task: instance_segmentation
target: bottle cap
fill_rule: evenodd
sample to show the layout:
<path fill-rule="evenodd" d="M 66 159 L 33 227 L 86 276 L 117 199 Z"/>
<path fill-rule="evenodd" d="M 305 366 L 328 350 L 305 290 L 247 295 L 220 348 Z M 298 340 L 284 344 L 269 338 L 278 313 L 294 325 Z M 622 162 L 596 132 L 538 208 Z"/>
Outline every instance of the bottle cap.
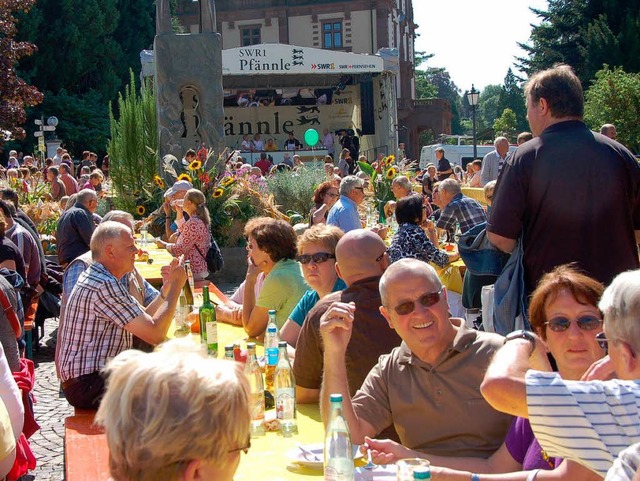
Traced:
<path fill-rule="evenodd" d="M 341 402 L 343 401 L 343 397 L 342 394 L 336 393 L 332 394 L 330 394 L 330 401 L 333 402 Z"/>
<path fill-rule="evenodd" d="M 276 314 L 276 310 L 271 309 L 271 310 L 268 311 L 268 315 L 273 316 L 277 315 Z"/>
<path fill-rule="evenodd" d="M 286 349 L 287 345 L 287 342 L 285 341 L 279 341 L 278 343 L 278 347 L 281 348 L 285 347 Z"/>
<path fill-rule="evenodd" d="M 255 349 L 256 345 L 255 342 L 247 342 L 247 349 Z"/>
<path fill-rule="evenodd" d="M 413 469 L 413 479 L 416 480 L 426 480 L 431 479 L 431 475 L 430 468 L 428 467 L 417 467 Z"/>

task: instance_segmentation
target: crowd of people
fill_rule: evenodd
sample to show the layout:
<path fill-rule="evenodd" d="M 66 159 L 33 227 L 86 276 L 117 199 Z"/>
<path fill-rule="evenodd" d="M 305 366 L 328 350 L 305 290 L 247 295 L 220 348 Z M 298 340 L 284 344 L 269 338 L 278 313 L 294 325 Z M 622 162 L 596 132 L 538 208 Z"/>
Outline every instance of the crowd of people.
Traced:
<path fill-rule="evenodd" d="M 374 462 L 385 465 L 407 457 L 427 457 L 435 480 L 532 481 L 536 479 L 630 480 L 640 477 L 640 327 L 640 265 L 637 246 L 640 232 L 640 167 L 630 151 L 610 137 L 590 131 L 582 120 L 584 100 L 580 82 L 568 66 L 558 66 L 531 76 L 525 87 L 530 133 L 522 134 L 513 153 L 505 137 L 496 137 L 494 150 L 462 172 L 446 159 L 444 149 L 437 151 L 438 162 L 419 173 L 419 183 L 401 174 L 390 185 L 395 199 L 384 206 L 385 215 L 394 217 L 398 227 L 390 234 L 386 226 L 363 226 L 362 213 L 367 197 L 367 178 L 358 173 L 349 148 L 325 163 L 326 179 L 314 191 L 307 224 L 299 233 L 286 221 L 265 217 L 252 218 L 245 226 L 247 268 L 244 281 L 226 303 L 215 307 L 218 321 L 241 326 L 249 337 L 263 337 L 271 310 L 293 361 L 297 403 L 319 403 L 326 423 L 331 393 L 342 393 L 344 414 L 353 442 L 370 451 Z M 163 286 L 156 290 L 137 271 L 133 216 L 113 210 L 102 219 L 95 215 L 102 173 L 88 165 L 88 178 L 68 201 L 57 231 L 62 298 L 55 362 L 66 400 L 77 408 L 98 409 L 96 420 L 106 428 L 113 479 L 232 479 L 242 451 L 249 450 L 250 403 L 247 381 L 236 364 L 205 358 L 190 345 L 165 340 L 186 276 L 184 262 L 189 259 L 196 282 L 209 278 L 205 254 L 211 245 L 210 220 L 203 194 L 187 181 L 176 181 L 164 194 L 165 233 L 157 243 L 175 258 L 163 271 Z M 0 272 L 15 272 L 36 296 L 49 274 L 35 230 L 18 207 L 16 190 L 0 190 Z M 0 287 L 12 309 L 4 309 L 5 328 L 0 328 L 0 373 L 19 370 L 20 328 L 13 330 L 9 313 L 30 306 L 29 289 L 15 291 L 9 276 L 2 275 Z M 462 291 L 463 316 L 452 316 L 451 293 L 436 269 L 448 267 L 461 256 L 466 265 Z M 20 406 L 11 387 L 3 385 L 0 420 L 12 434 L 22 433 Z M 59 163 L 54 158 L 46 173 L 57 196 L 73 174 L 61 151 Z M 227 168 L 262 177 L 272 167 L 232 161 Z M 492 319 L 477 317 L 484 302 L 481 288 L 493 284 Z M 463 194 L 464 185 L 484 188 L 486 206 Z M 4 457 L 0 470 L 14 462 Z"/>

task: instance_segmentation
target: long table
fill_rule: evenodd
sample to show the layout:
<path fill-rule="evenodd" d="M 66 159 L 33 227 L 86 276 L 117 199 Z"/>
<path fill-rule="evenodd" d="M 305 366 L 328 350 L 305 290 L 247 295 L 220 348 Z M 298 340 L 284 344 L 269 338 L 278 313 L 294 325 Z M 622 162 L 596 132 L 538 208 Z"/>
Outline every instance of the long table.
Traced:
<path fill-rule="evenodd" d="M 139 236 L 136 236 L 136 242 L 139 248 L 149 253 L 149 258 L 152 262 L 144 261 L 136 261 L 135 266 L 144 279 L 156 287 L 162 284 L 161 270 L 162 266 L 167 265 L 172 261 L 173 257 L 165 248 L 158 248 L 154 241 L 143 245 L 140 243 Z"/>
<path fill-rule="evenodd" d="M 296 465 L 290 462 L 288 452 L 295 452 L 298 444 L 314 444 L 323 442 L 324 432 L 318 405 L 299 405 L 297 418 L 299 434 L 286 438 L 276 432 L 269 432 L 262 436 L 251 440 L 252 447 L 247 455 L 242 454 L 240 464 L 234 479 L 238 481 L 246 481 L 258 479 L 266 481 L 283 481 L 307 479 L 317 479 L 322 475 L 322 471 Z M 108 452 L 105 433 L 100 429 L 90 425 L 88 418 L 82 416 L 92 416 L 91 411 L 67 419 L 65 424 L 66 428 L 65 449 L 67 459 L 90 459 L 81 466 L 67 465 L 67 481 L 105 481 L 109 480 L 108 459 Z M 218 323 L 219 349 L 218 357 L 223 357 L 225 345 L 240 341 L 244 347 L 247 336 L 241 327 Z M 191 334 L 192 342 L 199 342 L 199 335 Z M 169 337 L 175 330 L 175 324 L 169 328 Z M 258 353 L 263 354 L 263 347 L 258 345 Z M 219 291 L 212 289 L 214 296 L 218 296 Z"/>

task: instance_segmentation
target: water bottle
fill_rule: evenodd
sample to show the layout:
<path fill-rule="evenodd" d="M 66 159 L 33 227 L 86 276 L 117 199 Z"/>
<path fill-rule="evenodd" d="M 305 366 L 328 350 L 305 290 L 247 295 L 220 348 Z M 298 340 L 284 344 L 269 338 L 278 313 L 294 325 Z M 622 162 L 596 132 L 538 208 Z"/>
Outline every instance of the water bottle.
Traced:
<path fill-rule="evenodd" d="M 287 437 L 297 432 L 296 413 L 295 379 L 291 365 L 288 358 L 287 349 L 287 343 L 283 341 L 278 342 L 279 355 L 274 377 L 274 385 L 276 409 L 277 418 L 280 422 L 282 434 Z"/>
<path fill-rule="evenodd" d="M 214 357 L 217 357 L 218 349 L 218 340 L 216 316 L 215 307 L 210 300 L 208 286 L 203 286 L 203 304 L 200 309 L 199 313 L 200 319 L 200 329 L 201 343 L 206 346 L 207 354 Z"/>
<path fill-rule="evenodd" d="M 348 425 L 343 415 L 342 404 L 343 399 L 341 394 L 330 394 L 331 408 L 331 413 L 325 436 L 324 451 L 324 481 L 354 481 L 354 469 L 353 452 Z"/>
<path fill-rule="evenodd" d="M 279 341 L 278 330 L 276 322 L 276 310 L 268 310 L 269 319 L 264 340 L 265 354 L 265 358 L 266 362 L 265 367 L 265 371 L 266 389 L 272 394 L 274 394 L 274 376 L 278 359 L 278 343 Z"/>
<path fill-rule="evenodd" d="M 251 433 L 252 437 L 260 436 L 265 434 L 263 423 L 265 410 L 264 386 L 262 374 L 257 360 L 255 343 L 251 342 L 247 344 L 248 360 L 245 366 L 245 370 L 249 383 L 251 395 Z"/>

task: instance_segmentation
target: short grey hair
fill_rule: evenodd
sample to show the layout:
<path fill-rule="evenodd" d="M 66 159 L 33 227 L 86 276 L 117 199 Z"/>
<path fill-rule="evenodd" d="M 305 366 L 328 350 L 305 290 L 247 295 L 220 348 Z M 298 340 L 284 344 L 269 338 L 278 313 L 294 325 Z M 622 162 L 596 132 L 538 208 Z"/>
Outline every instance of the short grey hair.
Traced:
<path fill-rule="evenodd" d="M 81 189 L 77 194 L 76 203 L 82 205 L 86 207 L 91 200 L 97 200 L 97 194 L 95 190 L 89 189 Z"/>
<path fill-rule="evenodd" d="M 364 187 L 364 181 L 361 179 L 354 175 L 350 175 L 343 177 L 340 184 L 339 191 L 341 195 L 347 195 L 351 193 L 355 188 L 360 187 Z"/>
<path fill-rule="evenodd" d="M 409 178 L 403 175 L 402 175 L 395 177 L 391 183 L 399 186 L 409 191 L 413 190 L 412 189 L 411 180 L 410 182 Z"/>
<path fill-rule="evenodd" d="M 500 137 L 495 138 L 494 142 L 494 146 L 496 147 L 502 143 L 504 143 L 508 144 L 509 142 L 507 138 L 503 136 L 498 136 Z"/>
<path fill-rule="evenodd" d="M 444 153 L 445 151 L 446 150 L 442 147 L 437 147 L 435 150 L 435 152 L 440 152 Z"/>
<path fill-rule="evenodd" d="M 90 247 L 93 259 L 99 261 L 106 246 L 115 239 L 119 238 L 123 233 L 131 235 L 131 231 L 127 226 L 119 222 L 111 221 L 101 222 L 94 231 L 90 243 Z"/>
<path fill-rule="evenodd" d="M 640 316 L 640 270 L 634 270 L 620 273 L 605 290 L 602 296 L 598 306 L 604 316 L 607 337 L 614 340 L 618 339 L 630 345 L 634 352 L 640 354 L 640 324 L 638 320 Z"/>
<path fill-rule="evenodd" d="M 102 219 L 101 223 L 112 221 L 119 222 L 131 227 L 133 234 L 134 223 L 134 219 L 133 215 L 127 212 L 120 210 L 111 210 L 105 214 Z"/>
<path fill-rule="evenodd" d="M 461 188 L 459 183 L 454 179 L 445 179 L 439 183 L 440 190 L 443 190 L 450 194 L 455 195 L 461 193 Z"/>

